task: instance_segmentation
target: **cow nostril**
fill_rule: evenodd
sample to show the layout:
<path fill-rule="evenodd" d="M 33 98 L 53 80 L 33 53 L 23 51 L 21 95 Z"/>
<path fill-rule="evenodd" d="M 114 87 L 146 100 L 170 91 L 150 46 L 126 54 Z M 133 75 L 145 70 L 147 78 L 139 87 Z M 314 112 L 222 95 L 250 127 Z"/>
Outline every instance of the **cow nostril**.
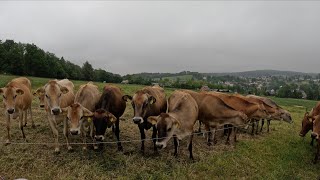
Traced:
<path fill-rule="evenodd" d="M 71 131 L 71 134 L 74 135 L 78 135 L 78 131 Z"/>
<path fill-rule="evenodd" d="M 14 109 L 9 109 L 6 111 L 10 114 L 14 113 Z"/>
<path fill-rule="evenodd" d="M 40 108 L 44 108 L 44 105 L 40 105 Z"/>

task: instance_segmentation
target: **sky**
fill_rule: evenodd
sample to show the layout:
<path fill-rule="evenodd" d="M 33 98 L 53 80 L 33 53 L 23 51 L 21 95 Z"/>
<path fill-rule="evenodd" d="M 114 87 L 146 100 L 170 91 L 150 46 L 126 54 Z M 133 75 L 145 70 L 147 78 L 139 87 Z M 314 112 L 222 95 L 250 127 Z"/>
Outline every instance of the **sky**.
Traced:
<path fill-rule="evenodd" d="M 95 68 L 99 68 L 121 75 L 144 72 L 169 72 L 173 73 L 182 71 L 213 72 L 234 72 L 263 69 L 285 70 L 307 72 L 319 72 L 320 64 L 320 1 L 151 1 L 132 1 L 31 1 L 0 1 L 0 40 L 12 39 L 18 42 L 35 44 L 39 47 L 56 55 L 81 66 L 85 61 L 89 61 Z"/>

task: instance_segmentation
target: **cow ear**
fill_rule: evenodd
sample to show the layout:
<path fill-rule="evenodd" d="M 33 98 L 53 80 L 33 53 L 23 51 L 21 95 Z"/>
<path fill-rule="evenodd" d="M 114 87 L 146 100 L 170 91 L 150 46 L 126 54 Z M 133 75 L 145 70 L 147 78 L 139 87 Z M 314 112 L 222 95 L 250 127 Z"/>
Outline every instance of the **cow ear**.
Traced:
<path fill-rule="evenodd" d="M 68 111 L 68 107 L 64 107 L 66 108 L 61 108 L 62 113 L 63 115 L 67 115 Z"/>
<path fill-rule="evenodd" d="M 128 102 L 128 98 L 131 102 L 132 99 L 132 96 L 128 95 L 125 95 L 121 98 L 125 101 Z"/>
<path fill-rule="evenodd" d="M 154 104 L 156 101 L 156 99 L 152 96 L 151 96 L 148 98 L 149 104 Z"/>
<path fill-rule="evenodd" d="M 181 124 L 180 123 L 175 117 L 171 116 L 169 116 L 173 118 L 173 126 L 175 126 L 175 128 L 179 128 Z"/>
<path fill-rule="evenodd" d="M 110 122 L 114 124 L 117 120 L 117 119 L 113 114 L 109 112 L 108 114 L 108 118 L 110 121 Z"/>
<path fill-rule="evenodd" d="M 16 92 L 18 95 L 23 95 L 24 93 L 25 92 L 21 89 L 17 89 Z"/>
<path fill-rule="evenodd" d="M 68 93 L 69 92 L 68 88 L 67 88 L 63 86 L 61 87 L 60 88 L 61 92 L 64 94 Z"/>
<path fill-rule="evenodd" d="M 147 119 L 147 121 L 153 125 L 156 125 L 158 120 L 158 116 L 149 116 Z"/>
<path fill-rule="evenodd" d="M 87 108 L 83 107 L 82 108 L 83 112 L 83 116 L 86 117 L 93 117 L 94 114 L 89 110 Z"/>

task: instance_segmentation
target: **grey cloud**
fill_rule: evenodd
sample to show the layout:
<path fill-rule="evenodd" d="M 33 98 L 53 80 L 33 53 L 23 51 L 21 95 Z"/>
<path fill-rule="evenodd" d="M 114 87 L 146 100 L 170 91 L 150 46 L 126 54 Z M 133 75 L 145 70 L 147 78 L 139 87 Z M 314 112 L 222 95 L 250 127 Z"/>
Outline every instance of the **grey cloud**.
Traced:
<path fill-rule="evenodd" d="M 312 1 L 256 1 L 204 1 L 200 2 L 190 1 L 176 1 L 172 2 L 164 1 L 149 2 L 145 1 L 122 1 L 118 2 L 108 1 L 87 2 L 83 1 L 54 2 L 46 1 L 42 2 L 38 1 L 26 2 L 22 1 L 12 2 L 2 1 L 0 5 L 0 38 L 36 44 L 43 49 L 54 53 L 80 65 L 87 59 L 96 68 L 102 68 L 112 72 L 122 74 L 142 72 L 175 72 L 186 70 L 204 72 L 216 72 L 239 71 L 259 69 L 270 69 L 318 72 L 320 52 L 320 2 Z"/>

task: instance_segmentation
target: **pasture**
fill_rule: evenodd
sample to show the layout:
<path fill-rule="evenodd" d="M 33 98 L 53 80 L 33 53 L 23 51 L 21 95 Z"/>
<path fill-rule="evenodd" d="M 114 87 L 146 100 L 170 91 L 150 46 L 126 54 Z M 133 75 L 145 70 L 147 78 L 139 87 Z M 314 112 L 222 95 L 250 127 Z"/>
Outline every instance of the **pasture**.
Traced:
<path fill-rule="evenodd" d="M 45 110 L 39 108 L 37 98 L 33 102 L 33 111 L 36 128 L 32 130 L 30 122 L 25 129 L 26 136 L 29 143 L 49 143 L 47 144 L 16 144 L 4 145 L 7 131 L 5 127 L 4 110 L 1 102 L 0 115 L 0 176 L 5 179 L 23 178 L 32 179 L 147 179 L 316 179 L 320 177 L 319 165 L 312 164 L 316 147 L 310 147 L 310 131 L 304 139 L 299 137 L 301 122 L 306 108 L 311 109 L 316 103 L 315 101 L 272 98 L 281 106 L 290 111 L 294 120 L 293 124 L 271 121 L 271 132 L 267 133 L 265 128 L 263 133 L 253 136 L 244 133 L 238 134 L 238 141 L 235 146 L 225 145 L 225 138 L 219 139 L 217 145 L 208 148 L 204 136 L 195 136 L 193 143 L 195 161 L 188 160 L 187 139 L 181 141 L 178 158 L 173 157 L 173 140 L 168 147 L 157 154 L 153 153 L 153 146 L 151 141 L 146 141 L 146 151 L 145 155 L 140 154 L 140 142 L 136 141 L 122 144 L 125 151 L 118 153 L 116 144 L 106 144 L 104 150 L 100 152 L 93 151 L 90 147 L 88 151 L 83 151 L 81 145 L 73 145 L 74 151 L 69 153 L 65 146 L 61 146 L 61 154 L 55 154 L 53 144 L 54 140 L 46 118 Z M 120 140 L 140 140 L 140 134 L 138 128 L 131 120 L 133 111 L 130 103 L 127 103 L 127 107 L 120 123 Z M 17 121 L 11 121 L 12 142 L 23 142 Z M 135 91 L 144 86 L 118 84 L 122 89 L 124 93 L 132 95 Z M 49 79 L 29 77 L 35 89 L 45 84 Z M 13 76 L 0 75 L 0 87 L 4 86 Z M 106 141 L 115 141 L 116 139 L 110 128 L 107 133 Z M 59 129 L 59 142 L 65 142 L 62 132 L 62 123 Z M 81 84 L 86 82 L 73 81 L 77 90 Z M 71 137 L 71 142 L 81 142 L 81 138 Z M 166 95 L 170 95 L 175 89 L 166 89 Z M 104 85 L 103 83 L 95 83 L 101 90 Z M 147 133 L 147 139 L 151 138 L 151 129 Z"/>

